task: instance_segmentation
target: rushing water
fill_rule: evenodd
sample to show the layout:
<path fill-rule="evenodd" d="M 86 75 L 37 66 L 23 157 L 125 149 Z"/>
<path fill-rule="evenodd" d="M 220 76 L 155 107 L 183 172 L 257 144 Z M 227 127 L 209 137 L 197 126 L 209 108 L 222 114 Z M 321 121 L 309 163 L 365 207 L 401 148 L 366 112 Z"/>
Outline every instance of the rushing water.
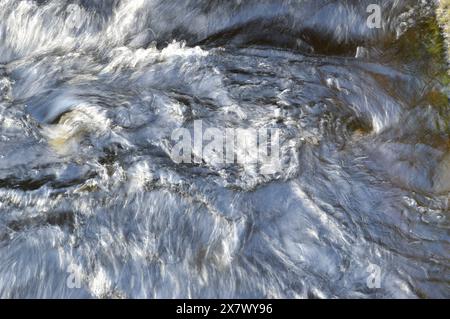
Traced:
<path fill-rule="evenodd" d="M 431 1 L 383 0 L 245 0 L 0 0 L 0 297 L 123 297 L 127 298 L 218 297 L 232 298 L 397 297 L 450 297 L 449 277 L 450 119 L 448 101 L 448 78 L 443 40 Z M 206 158 L 199 164 L 176 164 L 171 155 L 172 132 L 179 127 L 192 129 L 194 120 L 202 120 L 204 126 L 220 128 L 275 128 L 279 129 L 283 171 L 268 176 L 240 164 L 218 165 Z M 382 28 L 368 29 L 366 7 L 377 2 L 382 8 Z"/>

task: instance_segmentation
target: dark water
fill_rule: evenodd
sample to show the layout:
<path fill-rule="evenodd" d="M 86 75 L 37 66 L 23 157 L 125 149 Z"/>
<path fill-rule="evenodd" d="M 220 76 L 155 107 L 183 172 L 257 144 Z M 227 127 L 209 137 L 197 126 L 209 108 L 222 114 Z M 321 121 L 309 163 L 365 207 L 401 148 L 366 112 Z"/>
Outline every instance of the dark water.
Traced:
<path fill-rule="evenodd" d="M 435 19 L 433 1 L 219 0 L 90 0 L 0 0 L 0 297 L 117 297 L 140 298 L 205 297 L 296 298 L 321 297 L 450 297 L 449 280 L 450 117 L 448 97 L 449 85 L 443 39 Z M 194 120 L 202 120 L 205 126 L 220 128 L 277 128 L 280 132 L 282 172 L 266 175 L 239 164 L 223 166 L 206 157 L 200 164 L 176 164 L 170 153 L 171 135 L 176 128 L 192 128 Z M 382 6 L 382 28 L 368 29 L 366 7 L 373 2 Z M 375 273 L 379 284 L 376 288 L 367 283 Z"/>

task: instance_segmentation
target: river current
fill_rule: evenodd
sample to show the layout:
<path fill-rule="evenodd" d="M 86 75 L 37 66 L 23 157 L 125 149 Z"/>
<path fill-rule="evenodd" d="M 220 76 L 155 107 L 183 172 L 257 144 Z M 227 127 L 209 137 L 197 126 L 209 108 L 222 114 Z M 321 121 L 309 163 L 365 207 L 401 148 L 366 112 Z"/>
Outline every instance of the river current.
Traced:
<path fill-rule="evenodd" d="M 0 0 L 0 298 L 449 298 L 450 135 L 449 78 L 444 38 L 435 17 L 435 1 L 391 0 L 246 0 Z M 171 151 L 173 130 L 185 128 L 193 132 L 194 122 L 202 120 L 203 127 L 226 128 L 278 129 L 282 170 L 269 175 L 239 163 L 220 164 L 207 157 L 193 163 L 177 163 Z M 381 27 L 368 28 L 368 5 L 377 4 L 381 9 Z"/>

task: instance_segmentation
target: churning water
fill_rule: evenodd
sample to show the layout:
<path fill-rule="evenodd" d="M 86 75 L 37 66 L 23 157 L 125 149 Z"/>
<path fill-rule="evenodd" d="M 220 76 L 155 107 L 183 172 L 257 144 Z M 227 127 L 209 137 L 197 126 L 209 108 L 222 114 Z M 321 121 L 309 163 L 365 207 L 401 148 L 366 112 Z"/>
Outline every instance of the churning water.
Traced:
<path fill-rule="evenodd" d="M 434 15 L 434 2 L 421 0 L 245 0 L 0 0 L 0 297 L 111 297 L 140 298 L 205 297 L 210 298 L 449 297 L 450 127 L 447 62 L 443 37 Z M 177 164 L 171 156 L 172 132 L 180 127 L 192 130 L 197 119 L 207 128 L 276 128 L 280 133 L 280 150 L 283 169 L 274 175 L 236 164 L 219 165 L 205 158 L 199 163 Z M 373 2 L 381 6 L 382 28 L 368 28 L 366 7 Z"/>

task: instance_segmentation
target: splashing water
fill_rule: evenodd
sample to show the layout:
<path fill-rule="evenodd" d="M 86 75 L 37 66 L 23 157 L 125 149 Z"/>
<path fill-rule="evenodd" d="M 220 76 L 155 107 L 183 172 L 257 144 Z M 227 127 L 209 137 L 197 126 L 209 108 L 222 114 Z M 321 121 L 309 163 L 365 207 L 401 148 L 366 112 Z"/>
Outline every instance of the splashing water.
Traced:
<path fill-rule="evenodd" d="M 447 65 L 444 40 L 435 18 L 433 1 L 223 0 L 194 1 L 190 0 L 0 0 L 0 297 L 210 298 L 450 297 L 449 276 L 450 121 Z M 176 164 L 171 157 L 172 131 L 181 127 L 192 129 L 195 120 L 214 128 L 277 128 L 280 133 L 280 149 L 283 171 L 267 176 L 238 164 L 219 167 L 206 160 L 198 164 Z M 383 15 L 381 28 L 367 28 L 367 5 L 379 3 Z M 380 275 L 378 288 L 367 284 L 374 266 Z"/>

